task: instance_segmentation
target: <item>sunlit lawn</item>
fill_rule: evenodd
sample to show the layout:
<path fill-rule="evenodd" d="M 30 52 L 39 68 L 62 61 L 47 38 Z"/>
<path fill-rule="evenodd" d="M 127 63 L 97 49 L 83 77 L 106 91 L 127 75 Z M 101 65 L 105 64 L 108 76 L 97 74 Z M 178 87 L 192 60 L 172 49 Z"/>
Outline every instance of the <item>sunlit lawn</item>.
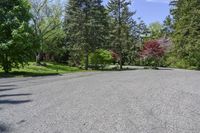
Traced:
<path fill-rule="evenodd" d="M 83 71 L 83 70 L 76 67 L 70 67 L 66 65 L 62 64 L 48 63 L 47 62 L 45 66 L 36 66 L 35 63 L 31 62 L 30 61 L 29 65 L 28 65 L 23 68 L 17 69 L 13 69 L 9 74 L 5 74 L 1 68 L 0 71 L 0 77 L 16 77 L 20 76 L 18 77 L 35 76 L 39 76 L 56 75 L 68 73 L 77 72 Z"/>

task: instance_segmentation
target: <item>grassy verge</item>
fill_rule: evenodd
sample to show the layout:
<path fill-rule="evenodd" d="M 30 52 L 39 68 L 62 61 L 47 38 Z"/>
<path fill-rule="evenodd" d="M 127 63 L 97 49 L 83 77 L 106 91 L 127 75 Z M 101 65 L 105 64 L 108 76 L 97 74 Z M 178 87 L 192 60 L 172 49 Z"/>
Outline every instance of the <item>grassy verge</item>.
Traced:
<path fill-rule="evenodd" d="M 68 73 L 77 72 L 84 71 L 76 67 L 71 67 L 61 64 L 49 63 L 45 63 L 48 65 L 44 66 L 36 66 L 35 63 L 31 62 L 30 62 L 28 66 L 26 66 L 23 68 L 18 69 L 14 69 L 8 74 L 6 74 L 3 72 L 4 71 L 0 69 L 0 77 L 22 77 L 37 76 L 41 76 L 54 75 L 58 75 Z"/>

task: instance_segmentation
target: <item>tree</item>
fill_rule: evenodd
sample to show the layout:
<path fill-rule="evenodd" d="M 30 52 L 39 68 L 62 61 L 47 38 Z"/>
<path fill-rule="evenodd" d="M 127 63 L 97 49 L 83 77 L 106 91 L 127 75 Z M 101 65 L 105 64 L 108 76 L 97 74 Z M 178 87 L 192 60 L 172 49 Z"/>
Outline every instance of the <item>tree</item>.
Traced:
<path fill-rule="evenodd" d="M 23 65 L 28 62 L 31 56 L 31 55 L 34 51 L 34 46 L 32 43 L 32 30 L 29 26 L 29 21 L 31 18 L 30 9 L 30 5 L 27 0 L 1 0 L 0 5 L 0 64 L 3 68 L 3 69 L 7 74 L 13 67 L 17 67 L 17 69 L 20 65 L 24 66 Z"/>
<path fill-rule="evenodd" d="M 66 10 L 65 23 L 66 41 L 72 50 L 83 51 L 79 53 L 84 53 L 85 61 L 85 67 L 86 71 L 88 69 L 89 53 L 93 51 L 97 48 L 101 48 L 105 43 L 106 38 L 105 40 L 106 35 L 105 31 L 106 21 L 106 11 L 104 7 L 103 5 L 102 7 L 102 0 L 70 0 L 67 6 Z"/>
<path fill-rule="evenodd" d="M 171 3 L 172 6 L 171 13 L 173 17 L 173 29 L 172 40 L 174 45 L 173 46 L 173 55 L 176 60 L 175 62 L 179 62 L 182 61 L 183 66 L 181 67 L 190 67 L 192 66 L 197 68 L 200 69 L 200 61 L 199 63 L 200 57 L 200 38 L 199 40 L 200 33 L 199 31 L 200 27 L 199 22 L 200 24 L 200 11 L 199 13 L 200 7 L 199 0 L 173 0 Z"/>
<path fill-rule="evenodd" d="M 140 55 L 143 60 L 144 58 L 144 60 L 146 63 L 146 65 L 150 65 L 154 67 L 152 68 L 156 68 L 157 67 L 160 60 L 164 55 L 165 53 L 165 48 L 162 47 L 161 44 L 160 45 L 158 41 L 148 41 L 146 42 L 145 43 L 141 51 L 141 54 Z"/>
<path fill-rule="evenodd" d="M 34 43 L 39 45 L 39 49 L 37 50 L 36 57 L 36 63 L 39 65 L 41 65 L 42 55 L 43 54 L 49 50 L 48 47 L 52 47 L 52 44 L 58 44 L 58 43 L 54 41 L 60 41 L 64 36 L 63 37 L 64 33 L 62 27 L 62 20 L 61 22 L 62 14 L 62 7 L 58 4 L 61 2 L 57 1 L 41 0 L 29 0 L 31 1 L 32 9 L 31 11 L 33 15 L 32 18 L 31 25 L 33 26 L 35 38 Z"/>
<path fill-rule="evenodd" d="M 157 39 L 164 37 L 163 30 L 163 26 L 164 25 L 160 24 L 160 22 L 154 22 L 150 24 L 149 27 L 150 35 L 149 37 L 151 40 L 154 39 L 152 40 Z"/>
<path fill-rule="evenodd" d="M 119 64 L 120 62 L 120 69 L 122 69 L 123 61 L 123 55 L 128 45 L 130 45 L 131 41 L 130 43 L 131 32 L 132 26 L 134 22 L 132 18 L 132 16 L 136 13 L 129 10 L 129 5 L 131 5 L 131 2 L 126 0 L 110 0 L 108 4 L 108 8 L 109 14 L 111 18 L 111 30 L 112 28 L 110 35 L 111 44 L 113 51 L 117 53 L 119 55 L 120 59 Z"/>
<path fill-rule="evenodd" d="M 136 32 L 136 40 L 138 40 L 141 44 L 145 43 L 143 42 L 146 41 L 150 33 L 148 26 L 147 26 L 143 20 L 140 19 L 142 18 L 138 18 L 139 23 L 135 26 L 137 27 L 135 27 L 136 31 L 135 34 Z"/>
<path fill-rule="evenodd" d="M 89 60 L 91 65 L 94 65 L 94 68 L 97 69 L 101 68 L 102 69 L 106 67 L 104 66 L 111 64 L 113 61 L 112 53 L 109 51 L 103 49 L 100 49 L 96 50 L 93 54 L 92 52 L 89 56 Z"/>
<path fill-rule="evenodd" d="M 173 21 L 170 15 L 168 15 L 164 21 L 163 24 L 163 33 L 165 38 L 170 38 L 173 31 Z"/>

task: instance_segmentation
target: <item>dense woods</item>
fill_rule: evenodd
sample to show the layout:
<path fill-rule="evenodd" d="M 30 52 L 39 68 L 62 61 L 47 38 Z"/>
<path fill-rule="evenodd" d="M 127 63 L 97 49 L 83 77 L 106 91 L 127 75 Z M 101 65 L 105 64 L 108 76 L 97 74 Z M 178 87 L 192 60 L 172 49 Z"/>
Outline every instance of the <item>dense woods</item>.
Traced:
<path fill-rule="evenodd" d="M 169 15 L 163 23 L 155 22 L 149 25 L 145 24 L 141 18 L 135 19 L 136 12 L 132 7 L 135 1 L 125 0 L 109 0 L 108 5 L 103 5 L 103 0 L 70 0 L 66 1 L 52 0 L 0 0 L 0 65 L 5 72 L 9 72 L 14 68 L 22 67 L 30 61 L 35 61 L 38 66 L 46 64 L 42 62 L 55 62 L 87 69 L 91 68 L 96 69 L 103 68 L 107 65 L 115 65 L 120 67 L 117 69 L 123 69 L 123 65 L 136 65 L 158 67 L 174 67 L 194 69 L 200 69 L 200 4 L 198 0 L 173 0 L 170 4 L 171 10 Z"/>

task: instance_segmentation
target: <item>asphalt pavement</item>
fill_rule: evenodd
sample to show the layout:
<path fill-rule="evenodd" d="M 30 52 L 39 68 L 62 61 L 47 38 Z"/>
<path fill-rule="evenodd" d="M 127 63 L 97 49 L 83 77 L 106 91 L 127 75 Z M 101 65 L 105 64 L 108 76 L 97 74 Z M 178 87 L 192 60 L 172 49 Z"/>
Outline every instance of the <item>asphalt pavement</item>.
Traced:
<path fill-rule="evenodd" d="M 196 71 L 167 69 L 163 70 L 138 70 L 126 71 L 86 72 L 63 75 L 42 77 L 16 78 L 4 78 L 0 79 L 0 132 L 3 133 L 200 133 L 200 72 Z"/>

